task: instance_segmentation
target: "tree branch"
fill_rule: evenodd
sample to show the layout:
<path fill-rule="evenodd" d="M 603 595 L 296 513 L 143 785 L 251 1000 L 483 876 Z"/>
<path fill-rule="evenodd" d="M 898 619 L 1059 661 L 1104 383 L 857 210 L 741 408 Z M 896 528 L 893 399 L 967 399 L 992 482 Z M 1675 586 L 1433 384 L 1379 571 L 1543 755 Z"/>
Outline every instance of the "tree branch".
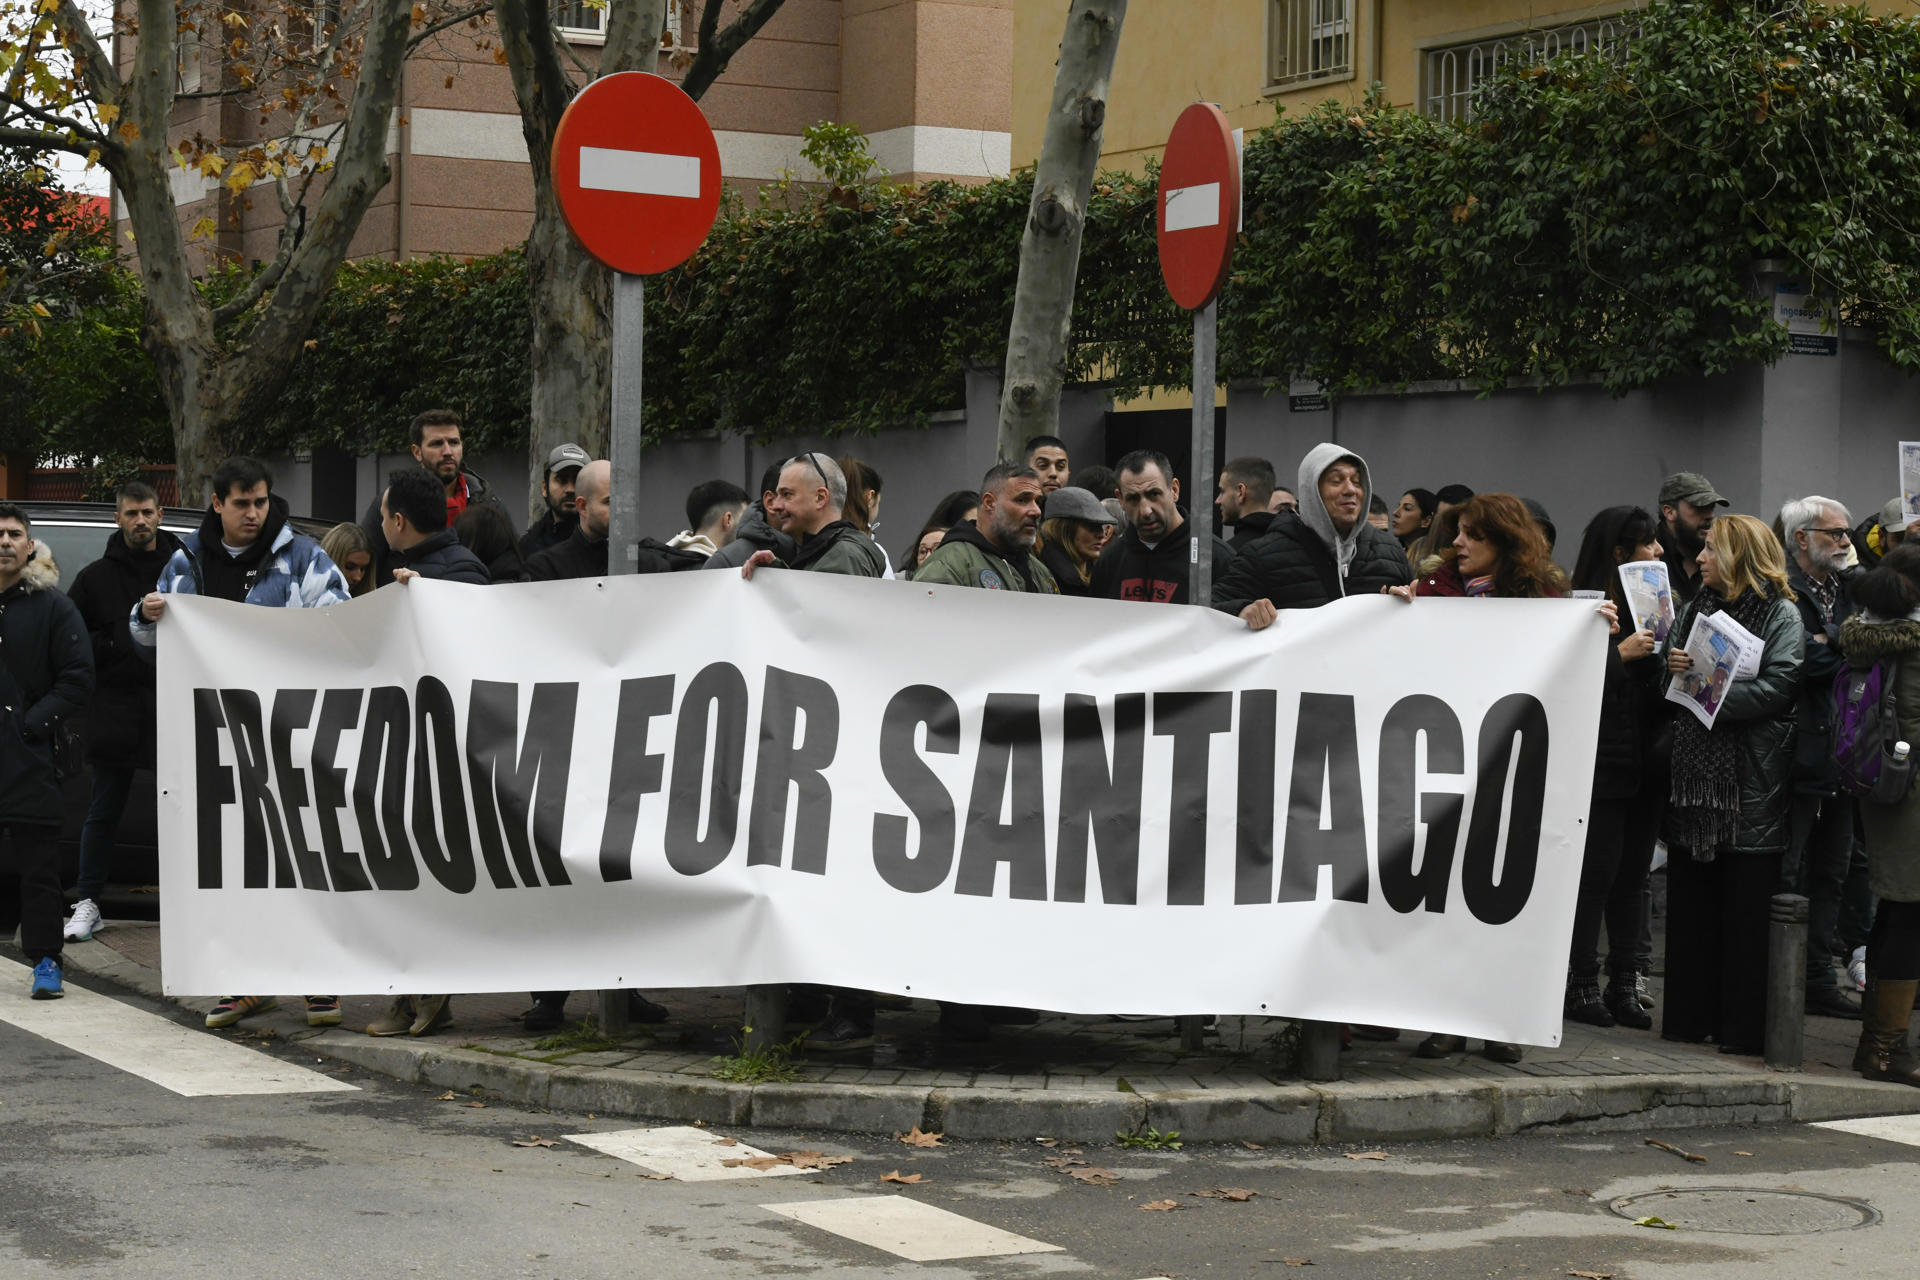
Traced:
<path fill-rule="evenodd" d="M 485 1 L 432 23 L 413 33 L 406 44 L 409 55 L 423 42 L 442 31 L 484 14 L 492 12 L 494 5 L 491 0 Z"/>
<path fill-rule="evenodd" d="M 70 143 L 65 137 L 8 125 L 0 125 L 0 147 L 30 152 L 57 151 L 84 157 L 98 149 L 103 155 L 118 144 L 84 138 Z"/>
<path fill-rule="evenodd" d="M 122 87 L 122 82 L 115 68 L 111 57 L 101 46 L 90 26 L 86 14 L 74 0 L 61 0 L 54 12 L 55 21 L 67 39 L 67 46 L 77 68 L 85 77 L 96 101 L 106 104 L 115 101 Z"/>
<path fill-rule="evenodd" d="M 634 70 L 652 72 L 656 66 L 668 10 L 667 0 L 625 0 L 621 3 L 610 4 L 600 60 L 599 75 Z"/>
<path fill-rule="evenodd" d="M 783 6 L 784 0 L 751 0 L 737 17 L 723 30 L 716 30 L 723 0 L 705 0 L 700 22 L 698 42 L 693 62 L 680 83 L 684 92 L 697 101 L 727 68 L 731 59 L 766 23 Z"/>
<path fill-rule="evenodd" d="M 304 229 L 304 217 L 300 218 L 301 228 L 292 234 L 286 233 L 295 221 L 289 209 L 288 227 L 283 230 L 274 260 L 257 273 L 244 290 L 212 310 L 212 319 L 216 327 L 244 313 L 254 305 L 283 278 Z"/>

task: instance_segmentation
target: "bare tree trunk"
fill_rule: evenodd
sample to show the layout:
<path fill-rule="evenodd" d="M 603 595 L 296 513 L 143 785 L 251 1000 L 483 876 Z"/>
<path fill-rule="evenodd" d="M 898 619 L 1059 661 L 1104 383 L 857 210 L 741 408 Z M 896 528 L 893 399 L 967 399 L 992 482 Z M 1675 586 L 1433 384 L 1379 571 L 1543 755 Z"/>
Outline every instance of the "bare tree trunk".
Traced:
<path fill-rule="evenodd" d="M 576 442 L 597 458 L 607 456 L 611 401 L 611 274 L 579 246 L 566 227 L 553 192 L 550 149 L 559 118 L 576 91 L 562 63 L 563 51 L 552 25 L 552 11 L 543 0 L 497 0 L 495 14 L 512 77 L 533 172 L 536 212 L 525 250 L 533 327 L 531 424 L 529 436 L 530 516 L 545 510 L 539 489 L 549 451 L 561 442 Z M 599 74 L 654 69 L 667 14 L 667 0 L 610 0 L 605 42 L 600 51 Z M 696 99 L 727 66 L 727 61 L 780 7 L 784 0 L 750 0 L 724 29 L 717 23 L 722 0 L 707 0 L 702 12 L 697 51 L 686 73 L 685 88 Z"/>
<path fill-rule="evenodd" d="M 1023 236 L 1000 412 L 998 453 L 1002 460 L 1018 460 L 1031 436 L 1056 433 L 1086 209 L 1099 159 L 1109 87 L 1127 0 L 1072 0 L 1061 46 L 1052 101 L 1037 168 L 1030 214 Z"/>

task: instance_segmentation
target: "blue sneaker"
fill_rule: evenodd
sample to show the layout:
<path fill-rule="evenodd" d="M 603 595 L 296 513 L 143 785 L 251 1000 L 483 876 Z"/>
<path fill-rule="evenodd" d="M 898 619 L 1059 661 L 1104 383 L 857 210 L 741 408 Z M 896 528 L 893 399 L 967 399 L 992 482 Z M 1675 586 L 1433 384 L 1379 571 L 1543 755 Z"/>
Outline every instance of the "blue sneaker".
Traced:
<path fill-rule="evenodd" d="M 60 964 L 50 956 L 39 961 L 34 968 L 31 992 L 31 998 L 37 1000 L 61 998 L 64 994 Z"/>

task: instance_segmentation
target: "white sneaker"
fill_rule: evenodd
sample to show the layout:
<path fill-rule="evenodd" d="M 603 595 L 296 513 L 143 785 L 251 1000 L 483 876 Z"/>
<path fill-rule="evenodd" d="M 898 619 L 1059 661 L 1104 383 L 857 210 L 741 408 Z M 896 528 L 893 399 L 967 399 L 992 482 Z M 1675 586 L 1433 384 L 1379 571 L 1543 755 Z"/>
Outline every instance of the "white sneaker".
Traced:
<path fill-rule="evenodd" d="M 77 903 L 71 916 L 64 926 L 63 936 L 66 941 L 84 941 L 90 939 L 102 923 L 102 914 L 91 899 L 83 899 Z"/>
<path fill-rule="evenodd" d="M 1867 981 L 1865 957 L 1865 946 L 1854 949 L 1847 967 L 1847 972 L 1857 991 L 1862 991 L 1866 989 Z"/>

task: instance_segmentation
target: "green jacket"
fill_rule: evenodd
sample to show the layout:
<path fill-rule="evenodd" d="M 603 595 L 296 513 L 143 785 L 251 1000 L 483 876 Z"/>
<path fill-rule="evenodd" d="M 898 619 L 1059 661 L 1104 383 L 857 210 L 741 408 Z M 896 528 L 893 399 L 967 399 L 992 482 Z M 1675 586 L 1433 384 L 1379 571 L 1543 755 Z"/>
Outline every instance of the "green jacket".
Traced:
<path fill-rule="evenodd" d="M 801 541 L 788 567 L 809 571 L 878 578 L 885 574 L 885 558 L 877 543 L 850 522 L 842 520 L 828 525 Z"/>
<path fill-rule="evenodd" d="M 1899 902 L 1920 901 L 1920 789 L 1915 789 L 1897 804 L 1860 803 L 1858 809 L 1865 835 L 1871 886 L 1877 896 Z M 1857 613 L 1841 624 L 1841 641 L 1848 662 L 1860 666 L 1893 659 L 1899 663 L 1894 683 L 1898 735 L 1909 742 L 1920 736 L 1920 621 L 1910 618 L 1885 620 Z"/>
<path fill-rule="evenodd" d="M 1060 594 L 1056 580 L 1038 557 L 1028 554 L 1019 568 L 969 522 L 955 526 L 911 578 L 915 583 L 936 583 L 967 587 L 1051 594 Z"/>

